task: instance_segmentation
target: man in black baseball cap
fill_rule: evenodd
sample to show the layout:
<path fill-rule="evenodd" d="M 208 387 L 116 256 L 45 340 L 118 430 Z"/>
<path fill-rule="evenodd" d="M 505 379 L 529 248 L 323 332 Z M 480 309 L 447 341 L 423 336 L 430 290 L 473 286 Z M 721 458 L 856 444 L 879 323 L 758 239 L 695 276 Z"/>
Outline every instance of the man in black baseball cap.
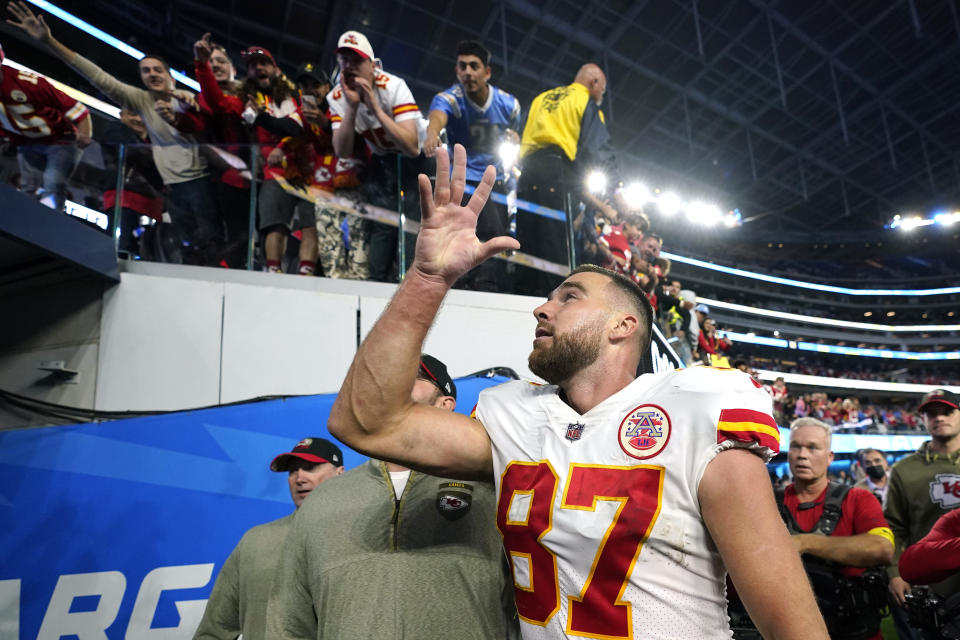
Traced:
<path fill-rule="evenodd" d="M 270 464 L 270 470 L 277 472 L 287 471 L 291 497 L 296 507 L 299 508 L 306 496 L 323 481 L 344 472 L 342 451 L 336 445 L 324 438 L 308 437 L 298 442 L 291 452 L 277 455 Z"/>
<path fill-rule="evenodd" d="M 283 518 L 254 527 L 248 530 L 226 560 L 216 580 L 195 637 L 204 640 L 219 638 L 265 638 L 267 605 L 274 574 L 279 562 L 282 549 L 293 520 L 293 513 Z M 321 483 L 344 472 L 342 450 L 329 440 L 317 437 L 308 437 L 299 441 L 290 452 L 277 455 L 270 464 L 271 471 L 288 473 L 290 493 L 297 510 L 308 494 Z"/>
<path fill-rule="evenodd" d="M 431 383 L 441 391 L 443 396 L 449 396 L 456 400 L 457 394 L 456 387 L 445 366 L 441 361 L 427 354 L 422 354 L 419 365 L 417 380 L 425 380 Z"/>
<path fill-rule="evenodd" d="M 925 394 L 922 399 L 918 409 L 921 413 L 925 413 L 925 407 L 935 404 L 940 404 L 948 407 L 948 411 L 960 409 L 960 396 L 957 394 L 945 389 L 936 389 Z"/>

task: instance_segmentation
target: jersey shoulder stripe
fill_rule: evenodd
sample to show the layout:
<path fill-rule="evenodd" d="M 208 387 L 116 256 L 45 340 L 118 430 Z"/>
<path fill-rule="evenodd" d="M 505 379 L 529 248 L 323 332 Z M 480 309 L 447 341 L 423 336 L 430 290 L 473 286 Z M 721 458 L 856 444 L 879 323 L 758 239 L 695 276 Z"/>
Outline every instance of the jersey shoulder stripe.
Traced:
<path fill-rule="evenodd" d="M 755 442 L 771 450 L 774 454 L 778 453 L 780 440 L 778 427 L 772 417 L 766 413 L 750 409 L 722 409 L 720 415 L 717 427 L 717 443 L 727 440 L 746 443 Z"/>

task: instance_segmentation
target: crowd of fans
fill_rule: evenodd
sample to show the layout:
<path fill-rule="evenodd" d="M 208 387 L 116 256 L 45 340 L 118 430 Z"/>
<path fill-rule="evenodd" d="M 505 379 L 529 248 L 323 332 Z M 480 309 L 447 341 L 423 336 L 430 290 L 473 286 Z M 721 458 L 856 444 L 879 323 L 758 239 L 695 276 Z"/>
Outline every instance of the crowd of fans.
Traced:
<path fill-rule="evenodd" d="M 493 197 L 479 219 L 480 239 L 511 233 L 520 238 L 530 266 L 489 264 L 463 278 L 458 287 L 543 295 L 557 282 L 537 260 L 566 266 L 572 253 L 578 263 L 600 264 L 631 276 L 655 301 L 657 283 L 669 272 L 669 263 L 659 256 L 663 241 L 640 208 L 628 206 L 620 190 L 617 158 L 601 110 L 607 80 L 598 65 L 584 64 L 571 84 L 546 90 L 527 107 L 491 83 L 490 53 L 480 42 L 462 41 L 452 53 L 456 71 L 455 84 L 435 95 L 424 111 L 402 78 L 387 71 L 391 62 L 378 59 L 367 37 L 349 30 L 338 38 L 332 79 L 319 61 L 305 61 L 289 76 L 265 46 L 247 46 L 236 60 L 207 34 L 194 44 L 194 74 L 201 92 L 178 89 L 166 60 L 151 53 L 137 63 L 141 86 L 129 85 L 58 41 L 43 20 L 24 3 L 10 3 L 11 22 L 41 47 L 68 64 L 122 111 L 118 122 L 94 129 L 87 109 L 36 75 L 3 66 L 7 94 L 35 117 L 6 119 L 0 125 L 0 136 L 17 154 L 19 175 L 9 179 L 54 208 L 62 208 L 69 195 L 112 216 L 123 257 L 228 267 L 247 267 L 251 202 L 255 202 L 255 261 L 265 271 L 395 282 L 400 272 L 396 211 L 419 218 L 417 174 L 431 172 L 436 152 L 453 153 L 456 143 L 465 147 L 468 160 L 467 183 L 478 186 L 488 165 L 495 167 L 494 192 L 526 202 L 519 212 Z M 86 165 L 75 176 L 83 149 L 94 141 L 104 150 L 99 174 Z M 527 203 L 572 213 L 574 246 L 568 248 L 566 216 L 537 215 Z M 610 189 L 586 187 L 587 172 L 601 168 L 610 180 Z M 516 148 L 516 163 L 502 152 L 504 146 Z M 116 181 L 122 165 L 123 179 L 118 193 Z"/>

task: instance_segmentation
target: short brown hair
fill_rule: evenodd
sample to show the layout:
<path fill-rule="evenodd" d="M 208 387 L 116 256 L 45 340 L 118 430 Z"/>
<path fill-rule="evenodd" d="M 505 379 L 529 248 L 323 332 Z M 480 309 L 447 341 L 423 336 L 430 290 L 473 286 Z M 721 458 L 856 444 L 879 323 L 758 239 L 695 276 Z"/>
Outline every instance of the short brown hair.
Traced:
<path fill-rule="evenodd" d="M 138 70 L 139 68 L 139 62 L 148 59 L 153 59 L 159 61 L 166 71 L 170 74 L 170 66 L 166 60 L 162 56 L 155 54 L 145 54 L 138 62 Z"/>
<path fill-rule="evenodd" d="M 641 325 L 644 331 L 640 341 L 640 353 L 641 357 L 649 350 L 652 337 L 653 312 L 651 304 L 645 294 L 635 282 L 623 275 L 596 265 L 584 264 L 573 270 L 570 275 L 587 272 L 599 274 L 608 277 L 619 292 L 625 294 L 640 317 Z"/>

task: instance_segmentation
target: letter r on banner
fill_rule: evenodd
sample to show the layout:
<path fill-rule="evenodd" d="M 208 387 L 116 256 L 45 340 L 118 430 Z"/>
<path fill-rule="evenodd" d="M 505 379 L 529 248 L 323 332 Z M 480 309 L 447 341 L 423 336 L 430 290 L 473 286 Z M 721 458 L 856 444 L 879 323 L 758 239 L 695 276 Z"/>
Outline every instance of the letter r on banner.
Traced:
<path fill-rule="evenodd" d="M 81 640 L 108 640 L 106 630 L 114 621 L 120 608 L 126 585 L 126 577 L 118 571 L 62 575 L 56 585 L 38 634 L 38 640 L 58 640 L 63 636 L 75 635 Z M 75 597 L 100 595 L 96 610 L 88 612 L 69 612 Z"/>

